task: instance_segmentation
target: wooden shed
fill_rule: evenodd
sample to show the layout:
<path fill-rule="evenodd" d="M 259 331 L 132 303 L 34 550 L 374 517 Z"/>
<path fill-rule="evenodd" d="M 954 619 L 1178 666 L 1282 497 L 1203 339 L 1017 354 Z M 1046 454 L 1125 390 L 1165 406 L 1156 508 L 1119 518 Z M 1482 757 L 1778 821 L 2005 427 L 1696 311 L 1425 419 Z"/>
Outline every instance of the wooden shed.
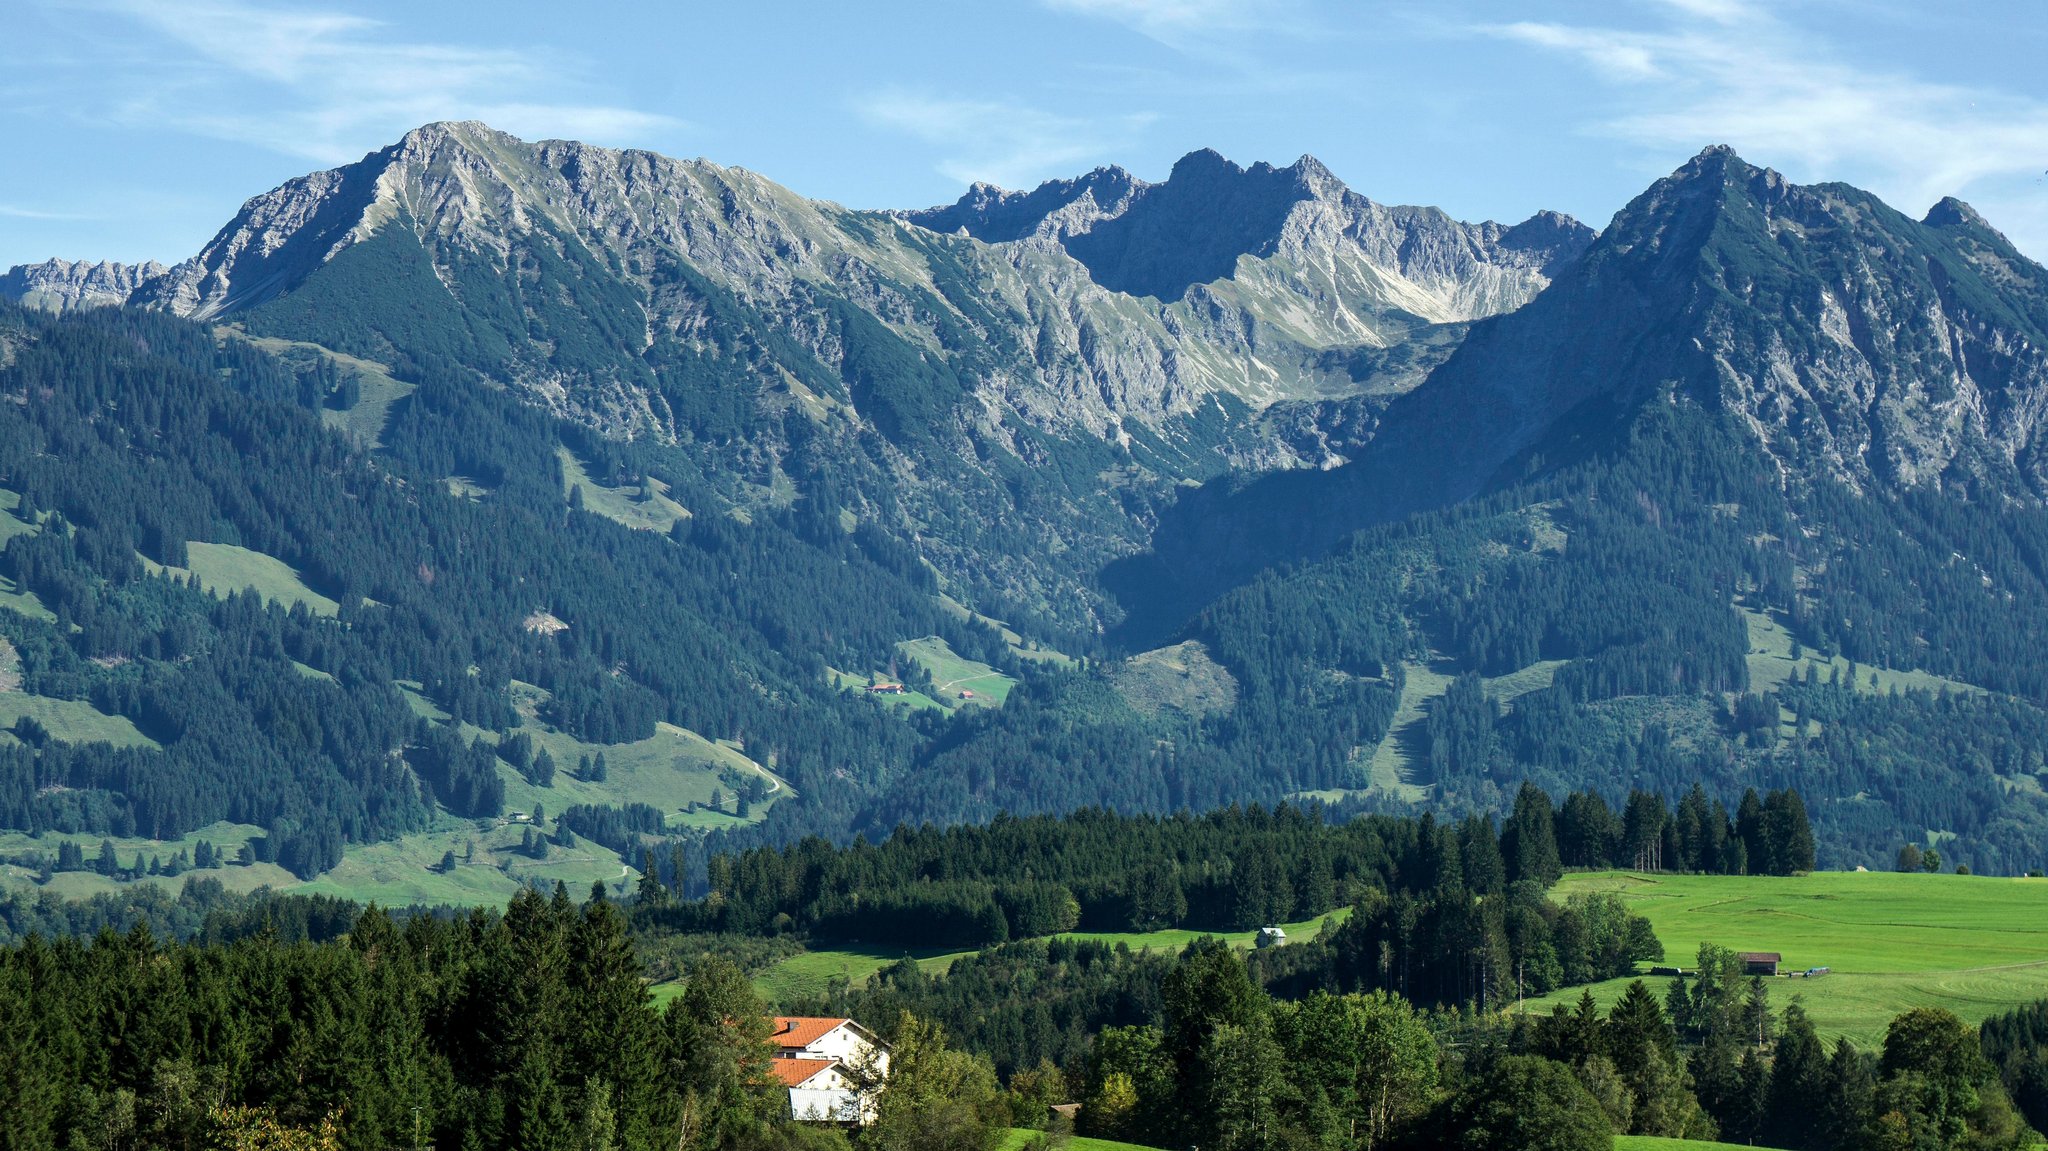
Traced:
<path fill-rule="evenodd" d="M 1738 954 L 1738 959 L 1744 964 L 1745 974 L 1752 975 L 1777 976 L 1782 954 L 1773 952 L 1746 952 Z"/>

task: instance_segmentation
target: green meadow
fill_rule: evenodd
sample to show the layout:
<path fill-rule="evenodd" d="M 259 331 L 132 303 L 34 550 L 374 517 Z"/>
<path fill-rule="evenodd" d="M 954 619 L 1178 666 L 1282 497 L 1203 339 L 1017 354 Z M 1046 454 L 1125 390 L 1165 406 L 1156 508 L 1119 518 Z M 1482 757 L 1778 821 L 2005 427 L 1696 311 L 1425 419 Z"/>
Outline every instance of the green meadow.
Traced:
<path fill-rule="evenodd" d="M 1619 1135 L 1614 1138 L 1614 1151 L 1755 1151 L 1751 1145 L 1741 1145 L 1710 1141 L 1699 1141 L 1655 1136 Z"/>
<path fill-rule="evenodd" d="M 1044 1131 L 1026 1128 L 1012 1128 L 1005 1132 L 997 1151 L 1022 1151 L 1045 1139 L 1046 1146 L 1064 1151 L 1152 1151 L 1139 1145 L 1091 1137 L 1071 1135 L 1053 1136 Z"/>
<path fill-rule="evenodd" d="M 1768 983 L 1775 1006 L 1798 998 L 1824 1036 L 1847 1036 L 1866 1049 L 1880 1043 L 1890 1019 L 1911 1007 L 1943 1007 L 1971 1023 L 2048 994 L 2048 880 L 1881 872 L 1827 872 L 1795 877 L 1680 876 L 1608 872 L 1568 875 L 1552 894 L 1560 900 L 1576 892 L 1614 892 L 1650 921 L 1666 952 L 1666 964 L 1690 967 L 1702 941 L 1738 950 L 1781 952 L 1783 973 L 1827 966 L 1831 973 L 1810 978 L 1781 977 Z M 1527 1010 L 1547 1012 L 1555 1004 L 1575 1002 L 1582 991 L 1573 989 L 1528 1002 Z M 1604 1006 L 1618 999 L 1630 980 L 1620 978 L 1590 988 Z M 1667 980 L 1651 980 L 1660 996 Z"/>
<path fill-rule="evenodd" d="M 279 559 L 239 546 L 192 541 L 187 544 L 187 567 L 170 567 L 145 560 L 145 567 L 153 573 L 170 572 L 180 577 L 198 576 L 203 589 L 211 594 L 223 597 L 235 592 L 254 589 L 265 601 L 287 605 L 303 604 L 316 615 L 333 616 L 339 611 L 336 601 L 313 590 L 304 581 L 298 571 Z"/>
<path fill-rule="evenodd" d="M 815 948 L 776 963 L 754 979 L 755 988 L 770 1004 L 784 1004 L 823 995 L 833 980 L 843 978 L 853 985 L 863 983 L 888 964 L 911 957 L 927 972 L 944 972 L 960 957 L 975 953 L 970 950 L 880 948 L 855 945 Z M 1219 933 L 1173 929 L 1146 933 L 1066 933 L 1057 938 L 1123 944 L 1135 951 L 1151 950 L 1178 951 L 1197 938 L 1213 935 L 1242 950 L 1254 947 L 1257 931 Z M 1338 923 L 1348 916 L 1350 908 L 1341 908 L 1323 917 L 1282 925 L 1291 943 L 1313 939 L 1326 923 Z"/>
<path fill-rule="evenodd" d="M 931 636 L 899 643 L 897 647 L 902 654 L 918 663 L 930 674 L 940 700 L 948 706 L 981 703 L 1001 706 L 1017 681 L 986 664 L 956 654 L 942 637 Z M 972 692 L 972 697 L 963 699 L 961 692 Z"/>
<path fill-rule="evenodd" d="M 157 743 L 146 736 L 127 717 L 106 715 L 85 701 L 56 699 L 10 691 L 0 692 L 0 728 L 10 728 L 23 717 L 32 717 L 41 723 L 52 739 L 67 743 L 105 742 L 121 747 L 159 747 Z M 16 742 L 12 734 L 0 734 L 0 742 Z"/>
<path fill-rule="evenodd" d="M 690 517 L 691 513 L 669 497 L 667 485 L 652 477 L 646 477 L 641 484 L 615 488 L 602 486 L 590 477 L 584 464 L 565 446 L 557 451 L 563 470 L 565 499 L 577 487 L 581 486 L 585 510 L 613 520 L 631 529 L 668 532 L 678 520 Z"/>

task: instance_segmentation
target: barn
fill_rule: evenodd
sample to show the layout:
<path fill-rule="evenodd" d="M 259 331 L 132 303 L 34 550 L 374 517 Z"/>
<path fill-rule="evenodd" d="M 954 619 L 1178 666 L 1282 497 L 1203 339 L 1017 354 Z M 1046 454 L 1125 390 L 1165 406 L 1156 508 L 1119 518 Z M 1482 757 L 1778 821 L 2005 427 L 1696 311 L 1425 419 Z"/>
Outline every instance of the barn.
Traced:
<path fill-rule="evenodd" d="M 1777 976 L 1782 954 L 1773 952 L 1745 952 L 1738 954 L 1738 959 L 1744 966 L 1745 975 Z"/>

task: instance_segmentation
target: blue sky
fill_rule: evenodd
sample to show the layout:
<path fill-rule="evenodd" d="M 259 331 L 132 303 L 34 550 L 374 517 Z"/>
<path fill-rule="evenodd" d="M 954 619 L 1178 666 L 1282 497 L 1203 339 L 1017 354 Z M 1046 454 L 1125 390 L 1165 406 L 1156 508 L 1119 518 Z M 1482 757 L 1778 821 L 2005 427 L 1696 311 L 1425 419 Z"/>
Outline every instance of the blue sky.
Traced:
<path fill-rule="evenodd" d="M 2048 8 L 2031 1 L 1931 4 L 1876 0 L 1641 0 L 1635 3 L 1313 0 L 1046 0 L 818 3 L 597 0 L 563 3 L 354 0 L 9 0 L 0 16 L 0 266 L 51 256 L 175 260 L 191 254 L 250 196 L 305 171 L 351 161 L 431 119 L 478 118 L 525 137 L 567 136 L 748 167 L 805 194 L 862 207 L 913 207 L 948 201 L 977 178 L 1015 187 L 1113 162 L 1158 180 L 1184 152 L 1207 145 L 1242 163 L 1315 154 L 1355 189 L 1385 202 L 1438 204 L 1461 218 L 1515 220 L 1552 207 L 1601 225 L 1638 190 L 1709 143 L 1725 142 L 1800 181 L 1842 180 L 1868 187 L 1915 216 L 1945 193 L 1965 197 L 2037 259 L 2048 254 Z"/>

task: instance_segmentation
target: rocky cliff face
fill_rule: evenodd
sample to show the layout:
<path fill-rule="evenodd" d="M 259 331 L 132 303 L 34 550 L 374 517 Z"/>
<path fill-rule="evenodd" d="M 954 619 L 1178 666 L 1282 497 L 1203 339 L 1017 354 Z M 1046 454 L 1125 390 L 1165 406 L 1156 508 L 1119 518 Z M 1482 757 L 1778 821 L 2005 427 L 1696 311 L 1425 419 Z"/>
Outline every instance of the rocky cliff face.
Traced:
<path fill-rule="evenodd" d="M 988 365 L 975 387 L 985 405 L 1044 429 L 1070 428 L 1113 439 L 1126 419 L 1150 424 L 1195 410 L 1211 392 L 1233 392 L 1252 405 L 1359 390 L 1322 353 L 1351 345 L 1388 346 L 1420 323 L 1462 321 L 1519 306 L 1583 249 L 1591 231 L 1557 216 L 1520 226 L 1462 225 L 1430 209 L 1386 209 L 1348 191 L 1314 161 L 1244 170 L 1206 151 L 1183 159 L 1169 182 L 1149 186 L 1114 168 L 1019 195 L 979 186 L 953 208 L 889 218 L 804 199 L 741 169 L 562 142 L 527 143 L 472 123 L 428 126 L 353 166 L 298 179 L 253 200 L 200 254 L 149 285 L 136 299 L 203 319 L 248 310 L 289 291 L 344 250 L 390 225 L 408 229 L 427 246 L 444 280 L 451 249 L 501 262 L 539 232 L 602 254 L 614 274 L 644 296 L 645 328 L 677 327 L 651 277 L 664 260 L 679 260 L 785 325 L 828 364 L 839 355 L 813 313 L 819 297 L 842 297 L 932 352 L 942 351 L 939 327 L 962 323 L 1029 353 Z"/>
<path fill-rule="evenodd" d="M 904 214 L 859 212 L 804 198 L 740 168 L 558 141 L 526 142 L 475 123 L 431 124 L 350 166 L 300 178 L 251 200 L 198 255 L 134 287 L 134 302 L 335 348 L 416 373 L 460 367 L 609 436 L 671 446 L 708 472 L 758 476 L 732 488 L 736 504 L 786 493 L 799 444 L 858 475 L 855 509 L 920 535 L 933 562 L 1027 604 L 1078 604 L 1095 567 L 1142 544 L 1155 508 L 1181 484 L 1240 468 L 1335 466 L 1369 437 L 1378 411 L 1454 347 L 1466 321 L 1521 306 L 1583 251 L 1591 231 L 1555 215 L 1513 227 L 1461 224 L 1431 209 L 1386 208 L 1351 192 L 1313 160 L 1243 169 L 1208 151 L 1189 156 L 1158 186 L 1110 168 L 1020 194 L 979 186 L 950 209 Z M 1033 542 L 968 542 L 993 524 Z"/>
<path fill-rule="evenodd" d="M 1323 475 L 1285 474 L 1193 495 L 1163 518 L 1155 554 L 1114 577 L 1124 585 L 1178 583 L 1180 608 L 1274 561 L 1319 553 L 1358 527 L 1460 502 L 1610 442 L 1645 403 L 1693 402 L 1746 428 L 1760 460 L 1790 491 L 1821 482 L 1883 493 L 1948 486 L 1995 500 L 2037 501 L 2048 496 L 2042 417 L 2048 412 L 2048 276 L 1959 201 L 1945 201 L 1918 222 L 1844 184 L 1800 186 L 1712 147 L 1629 203 L 1589 249 L 1526 307 L 1479 323 L 1423 383 L 1390 402 L 1368 444 L 1349 465 Z"/>
<path fill-rule="evenodd" d="M 1425 386 L 1390 409 L 1373 470 L 1400 470 L 1399 459 L 1440 461 L 1413 498 L 1422 503 L 1461 499 L 1496 479 L 1505 462 L 1534 446 L 1588 402 L 1628 407 L 1671 385 L 1738 416 L 1783 473 L 1893 489 L 1952 483 L 1983 484 L 2037 496 L 2048 492 L 2048 477 L 2036 448 L 2048 392 L 2048 277 L 1966 207 L 1950 199 L 1916 222 L 1862 191 L 1842 185 L 1799 186 L 1717 147 L 1708 150 L 1628 204 L 1593 249 L 1530 309 L 1479 327 Z"/>
<path fill-rule="evenodd" d="M 127 302 L 142 283 L 167 271 L 164 266 L 153 261 L 134 264 L 53 259 L 37 264 L 15 266 L 0 274 L 0 296 L 20 301 L 28 306 L 58 312 L 77 307 L 117 305 Z"/>
<path fill-rule="evenodd" d="M 1301 325 L 1310 330 L 1385 343 L 1399 335 L 1389 313 L 1434 323 L 1468 321 L 1512 310 L 1527 302 L 1592 242 L 1594 232 L 1566 216 L 1546 212 L 1514 226 L 1461 223 L 1432 208 L 1386 207 L 1352 191 L 1311 156 L 1282 169 L 1262 163 L 1243 168 L 1206 149 L 1180 159 L 1167 181 L 1149 185 L 1114 167 L 1074 180 L 1049 182 L 1030 192 L 1006 192 L 982 184 L 953 205 L 905 214 L 905 218 L 939 231 L 960 231 L 993 243 L 1037 238 L 1055 243 L 1082 263 L 1098 284 L 1119 292 L 1176 302 L 1196 287 L 1238 280 L 1266 291 L 1293 289 L 1303 313 L 1332 312 Z"/>
<path fill-rule="evenodd" d="M 1113 167 L 1020 194 L 979 186 L 951 208 L 904 214 L 859 212 L 804 198 L 743 169 L 560 141 L 526 142 L 474 122 L 428 125 L 353 165 L 293 180 L 248 202 L 197 256 L 159 274 L 120 281 L 132 302 L 331 347 L 417 375 L 466 371 L 613 438 L 665 445 L 730 480 L 734 503 L 789 498 L 790 476 L 825 459 L 854 490 L 854 510 L 918 535 L 933 562 L 1028 604 L 1075 604 L 1096 566 L 1143 544 L 1154 511 L 1179 485 L 1237 468 L 1336 466 L 1370 436 L 1378 411 L 1454 348 L 1466 322 L 1522 306 L 1584 251 L 1592 232 L 1551 214 L 1514 227 L 1461 224 L 1432 209 L 1384 207 L 1352 192 L 1314 160 L 1241 168 L 1210 151 L 1191 154 L 1156 186 Z M 969 541 L 995 526 L 1025 539 Z"/>

